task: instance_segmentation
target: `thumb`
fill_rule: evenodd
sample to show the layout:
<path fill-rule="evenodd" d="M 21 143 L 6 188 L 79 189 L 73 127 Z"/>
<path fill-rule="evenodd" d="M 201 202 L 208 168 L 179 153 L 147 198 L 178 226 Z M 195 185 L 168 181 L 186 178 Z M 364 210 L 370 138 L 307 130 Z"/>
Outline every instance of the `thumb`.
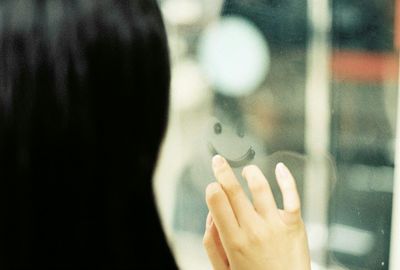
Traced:
<path fill-rule="evenodd" d="M 229 270 L 229 263 L 224 249 L 221 241 L 219 235 L 218 231 L 213 221 L 210 212 L 207 218 L 206 230 L 203 239 L 203 244 L 214 270 Z"/>

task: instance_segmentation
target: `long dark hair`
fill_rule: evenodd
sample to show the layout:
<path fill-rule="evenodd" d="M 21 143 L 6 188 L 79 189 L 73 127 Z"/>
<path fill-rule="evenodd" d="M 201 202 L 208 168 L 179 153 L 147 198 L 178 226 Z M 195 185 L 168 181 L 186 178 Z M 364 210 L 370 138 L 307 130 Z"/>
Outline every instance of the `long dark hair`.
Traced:
<path fill-rule="evenodd" d="M 46 267 L 68 269 L 91 266 L 113 269 L 174 269 L 175 264 L 164 238 L 154 202 L 151 180 L 160 144 L 166 127 L 168 106 L 170 71 L 167 42 L 164 27 L 156 0 L 2 0 L 0 4 L 0 269 L 29 269 L 35 267 Z"/>

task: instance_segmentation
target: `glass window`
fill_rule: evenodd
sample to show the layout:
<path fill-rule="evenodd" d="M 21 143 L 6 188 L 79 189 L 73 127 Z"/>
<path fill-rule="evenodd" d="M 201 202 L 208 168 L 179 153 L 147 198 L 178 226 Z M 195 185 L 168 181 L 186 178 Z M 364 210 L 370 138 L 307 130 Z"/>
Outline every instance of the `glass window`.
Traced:
<path fill-rule="evenodd" d="M 161 0 L 161 5 L 168 29 L 173 67 L 170 124 L 156 175 L 156 190 L 165 227 L 173 245 L 182 269 L 211 269 L 201 243 L 208 211 L 204 199 L 205 186 L 213 180 L 210 163 L 212 155 L 218 153 L 228 159 L 240 179 L 240 170 L 247 164 L 257 164 L 265 173 L 280 206 L 281 198 L 273 172 L 277 162 L 284 162 L 295 175 L 301 196 L 304 216 L 309 236 L 314 269 L 389 269 L 389 264 L 399 260 L 390 248 L 391 239 L 397 232 L 391 229 L 392 213 L 396 152 L 395 142 L 397 121 L 398 53 L 395 43 L 395 20 L 396 0 L 225 0 Z"/>

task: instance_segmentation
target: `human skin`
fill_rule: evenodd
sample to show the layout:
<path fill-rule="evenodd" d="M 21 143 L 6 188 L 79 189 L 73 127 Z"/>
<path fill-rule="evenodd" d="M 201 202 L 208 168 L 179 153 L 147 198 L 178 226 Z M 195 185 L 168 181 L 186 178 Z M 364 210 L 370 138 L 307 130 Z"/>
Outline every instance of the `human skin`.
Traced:
<path fill-rule="evenodd" d="M 207 221 L 203 243 L 214 270 L 295 270 L 311 270 L 307 237 L 305 227 L 301 217 L 300 201 L 295 181 L 291 173 L 283 163 L 278 164 L 275 171 L 278 183 L 282 193 L 284 209 L 278 209 L 268 182 L 259 168 L 253 165 L 248 166 L 243 169 L 242 174 L 246 180 L 252 196 L 252 203 L 247 197 L 229 165 L 223 157 L 217 155 L 213 159 L 212 166 L 217 182 L 209 184 L 206 190 L 206 201 L 210 212 Z"/>

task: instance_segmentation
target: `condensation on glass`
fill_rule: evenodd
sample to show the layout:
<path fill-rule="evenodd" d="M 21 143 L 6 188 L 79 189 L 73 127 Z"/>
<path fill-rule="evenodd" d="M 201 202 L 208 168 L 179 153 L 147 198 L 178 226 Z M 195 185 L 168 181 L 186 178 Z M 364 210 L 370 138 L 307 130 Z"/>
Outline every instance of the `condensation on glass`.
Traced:
<path fill-rule="evenodd" d="M 398 81 L 398 55 L 396 46 L 395 11 L 398 3 L 394 0 L 182 0 L 160 0 L 167 25 L 173 65 L 173 73 L 169 130 L 164 145 L 157 173 L 155 186 L 164 224 L 182 269 L 211 269 L 201 243 L 208 211 L 204 199 L 205 186 L 213 180 L 210 163 L 212 155 L 218 153 L 227 158 L 239 176 L 241 168 L 247 164 L 257 164 L 266 174 L 279 205 L 282 201 L 273 173 L 276 162 L 285 162 L 295 175 L 301 195 L 304 217 L 308 231 L 314 269 L 389 269 L 392 211 L 396 151 L 395 146 Z"/>

